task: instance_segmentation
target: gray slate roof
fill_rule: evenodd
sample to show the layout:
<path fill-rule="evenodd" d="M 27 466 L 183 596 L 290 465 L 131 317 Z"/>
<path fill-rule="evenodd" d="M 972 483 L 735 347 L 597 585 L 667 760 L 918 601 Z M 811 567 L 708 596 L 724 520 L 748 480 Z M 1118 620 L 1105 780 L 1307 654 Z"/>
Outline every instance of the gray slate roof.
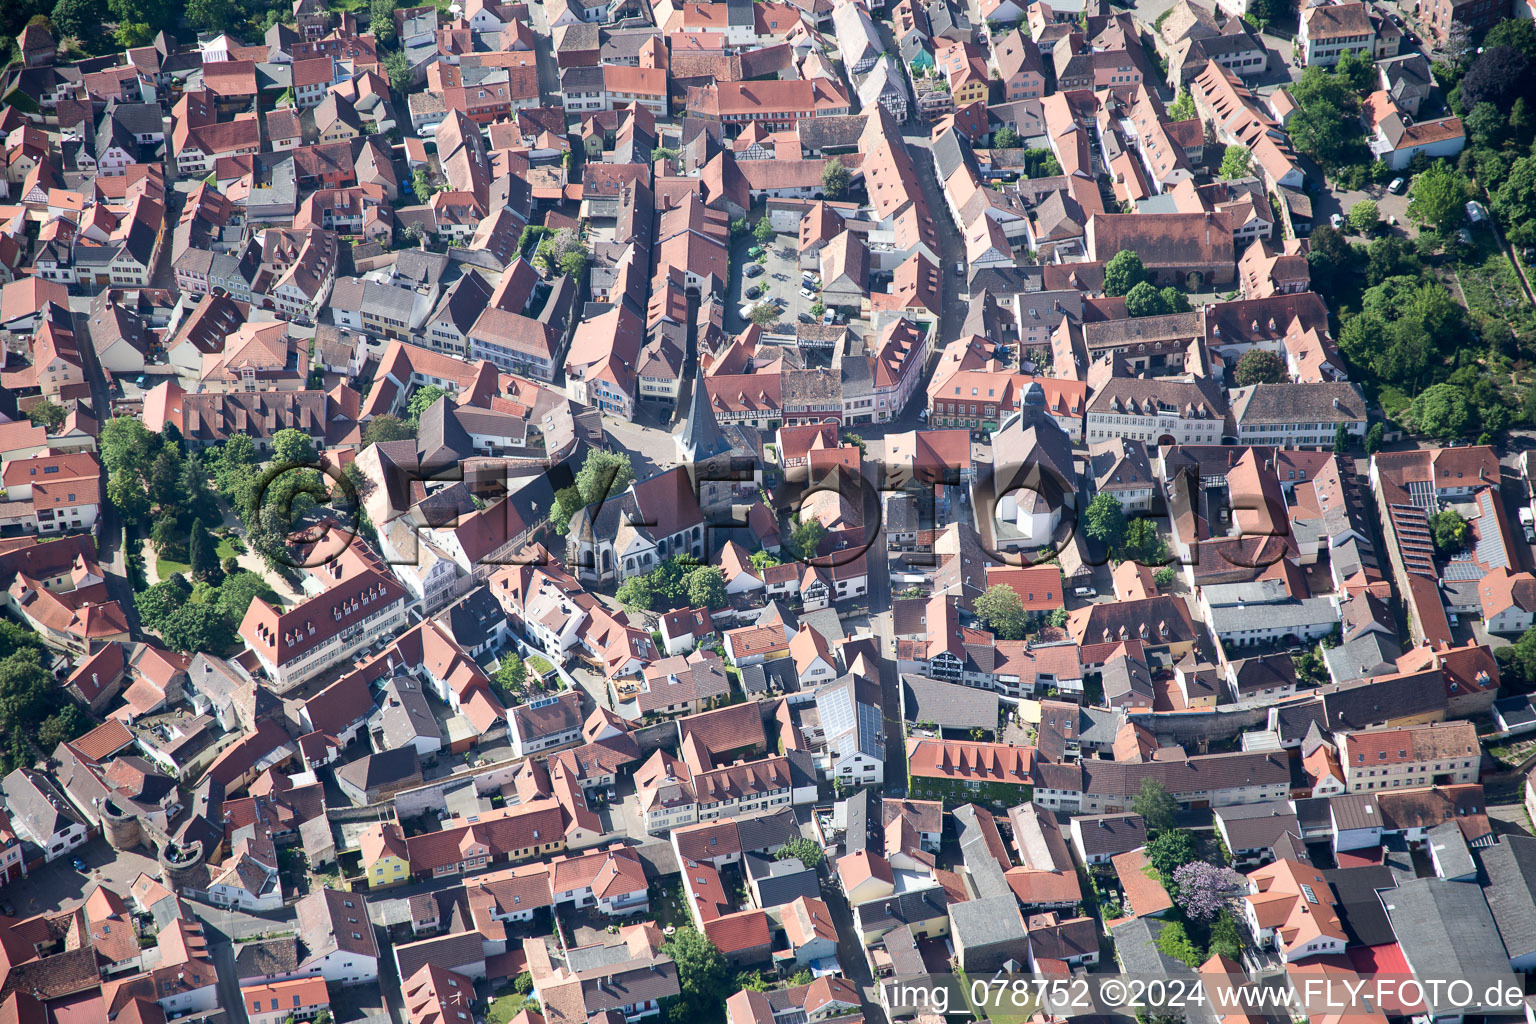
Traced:
<path fill-rule="evenodd" d="M 1536 954 L 1536 838 L 1507 834 L 1498 844 L 1478 851 L 1488 880 L 1484 893 L 1505 947 L 1511 959 Z"/>
<path fill-rule="evenodd" d="M 1411 970 L 1421 982 L 1427 979 L 1461 980 L 1508 976 L 1508 955 L 1482 891 L 1476 884 L 1432 878 L 1420 878 L 1405 882 L 1382 896 L 1387 914 Z M 1427 1008 L 1435 1015 L 1454 1012 L 1444 986 L 1426 985 L 1424 995 Z M 1474 1001 L 1482 995 L 1483 987 L 1474 984 Z M 1454 1011 L 1473 1009 L 1459 1005 Z"/>

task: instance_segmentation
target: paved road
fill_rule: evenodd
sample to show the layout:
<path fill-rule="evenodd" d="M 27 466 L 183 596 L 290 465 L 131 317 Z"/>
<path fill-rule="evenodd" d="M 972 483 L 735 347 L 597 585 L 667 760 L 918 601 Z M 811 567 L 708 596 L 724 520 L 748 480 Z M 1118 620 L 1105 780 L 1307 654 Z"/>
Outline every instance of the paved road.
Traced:
<path fill-rule="evenodd" d="M 874 999 L 874 980 L 866 959 L 866 951 L 855 930 L 852 912 L 840 885 L 832 877 L 823 877 L 822 882 L 823 898 L 831 915 L 838 935 L 837 952 L 843 975 L 858 988 L 861 996 L 861 1008 L 867 1024 L 886 1024 L 888 1018 L 883 1007 Z"/>
<path fill-rule="evenodd" d="M 214 929 L 205 928 L 205 935 L 208 939 L 209 950 L 217 972 L 217 983 L 219 1002 L 224 1009 L 231 1024 L 247 1024 L 248 1019 L 240 989 L 236 970 L 234 945 L 228 936 Z"/>
<path fill-rule="evenodd" d="M 131 635 L 140 636 L 140 625 L 131 587 L 127 579 L 122 542 L 122 520 L 115 507 L 109 502 L 102 502 L 96 529 L 98 558 L 105 572 L 105 582 L 110 596 L 120 604 L 126 615 Z M 92 412 L 103 423 L 111 416 L 110 392 L 104 374 L 93 345 L 83 345 L 79 348 L 87 382 L 90 386 Z"/>
<path fill-rule="evenodd" d="M 553 50 L 552 39 L 544 4 L 529 4 L 535 37 L 535 50 L 541 98 L 543 106 L 560 106 L 558 68 Z"/>

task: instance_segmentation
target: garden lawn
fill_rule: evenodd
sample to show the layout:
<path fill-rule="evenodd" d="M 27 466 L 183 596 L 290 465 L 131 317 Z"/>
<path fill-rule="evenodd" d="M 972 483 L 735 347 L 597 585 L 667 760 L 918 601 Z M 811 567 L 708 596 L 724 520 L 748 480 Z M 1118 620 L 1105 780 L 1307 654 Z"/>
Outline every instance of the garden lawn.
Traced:
<path fill-rule="evenodd" d="M 162 581 L 177 573 L 190 574 L 191 567 L 189 563 L 180 562 L 161 556 L 157 556 L 156 561 L 158 579 Z"/>
<path fill-rule="evenodd" d="M 485 1019 L 488 1024 L 506 1024 L 521 1011 L 528 997 L 513 991 L 494 998 L 487 1008 Z"/>

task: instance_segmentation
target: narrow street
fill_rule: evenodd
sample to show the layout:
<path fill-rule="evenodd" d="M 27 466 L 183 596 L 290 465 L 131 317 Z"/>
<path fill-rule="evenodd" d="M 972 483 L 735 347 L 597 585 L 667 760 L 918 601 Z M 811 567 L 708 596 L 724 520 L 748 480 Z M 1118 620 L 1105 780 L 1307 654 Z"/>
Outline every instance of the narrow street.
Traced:
<path fill-rule="evenodd" d="M 543 4 L 531 4 L 528 9 L 535 33 L 535 51 L 542 106 L 561 107 L 558 68 L 553 50 L 553 44 L 548 23 L 548 16 Z"/>
<path fill-rule="evenodd" d="M 140 636 L 140 625 L 131 586 L 127 578 L 122 539 L 123 526 L 121 518 L 112 502 L 102 502 L 95 530 L 97 542 L 97 557 L 105 572 L 105 581 L 109 594 L 122 608 L 127 618 L 130 635 Z M 111 417 L 110 389 L 93 345 L 80 345 L 81 360 L 91 392 L 91 411 L 102 425 Z M 72 312 L 78 317 L 86 315 L 72 308 Z"/>
<path fill-rule="evenodd" d="M 823 899 L 827 905 L 838 934 L 837 952 L 843 975 L 858 988 L 861 998 L 861 1009 L 867 1024 L 887 1024 L 888 1019 L 884 1009 L 875 999 L 874 979 L 866 959 L 866 951 L 856 933 L 851 909 L 840 886 L 834 878 L 829 876 L 822 879 Z"/>
<path fill-rule="evenodd" d="M 210 933 L 205 930 L 205 934 L 209 940 L 208 947 L 217 972 L 217 985 L 219 1002 L 228 1017 L 230 1024 L 247 1024 L 248 1018 L 240 989 L 236 966 L 234 945 L 228 936 L 216 931 Z"/>

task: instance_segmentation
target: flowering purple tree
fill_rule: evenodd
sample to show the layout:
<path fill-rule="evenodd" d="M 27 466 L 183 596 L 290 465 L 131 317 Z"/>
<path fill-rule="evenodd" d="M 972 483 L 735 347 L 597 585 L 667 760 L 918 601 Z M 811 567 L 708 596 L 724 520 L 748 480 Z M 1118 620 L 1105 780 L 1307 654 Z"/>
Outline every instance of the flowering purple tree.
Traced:
<path fill-rule="evenodd" d="M 1202 861 L 1193 861 L 1177 868 L 1172 875 L 1176 890 L 1176 900 L 1190 918 L 1200 920 L 1213 919 L 1223 910 L 1233 905 L 1247 889 L 1247 880 L 1235 870 Z"/>

